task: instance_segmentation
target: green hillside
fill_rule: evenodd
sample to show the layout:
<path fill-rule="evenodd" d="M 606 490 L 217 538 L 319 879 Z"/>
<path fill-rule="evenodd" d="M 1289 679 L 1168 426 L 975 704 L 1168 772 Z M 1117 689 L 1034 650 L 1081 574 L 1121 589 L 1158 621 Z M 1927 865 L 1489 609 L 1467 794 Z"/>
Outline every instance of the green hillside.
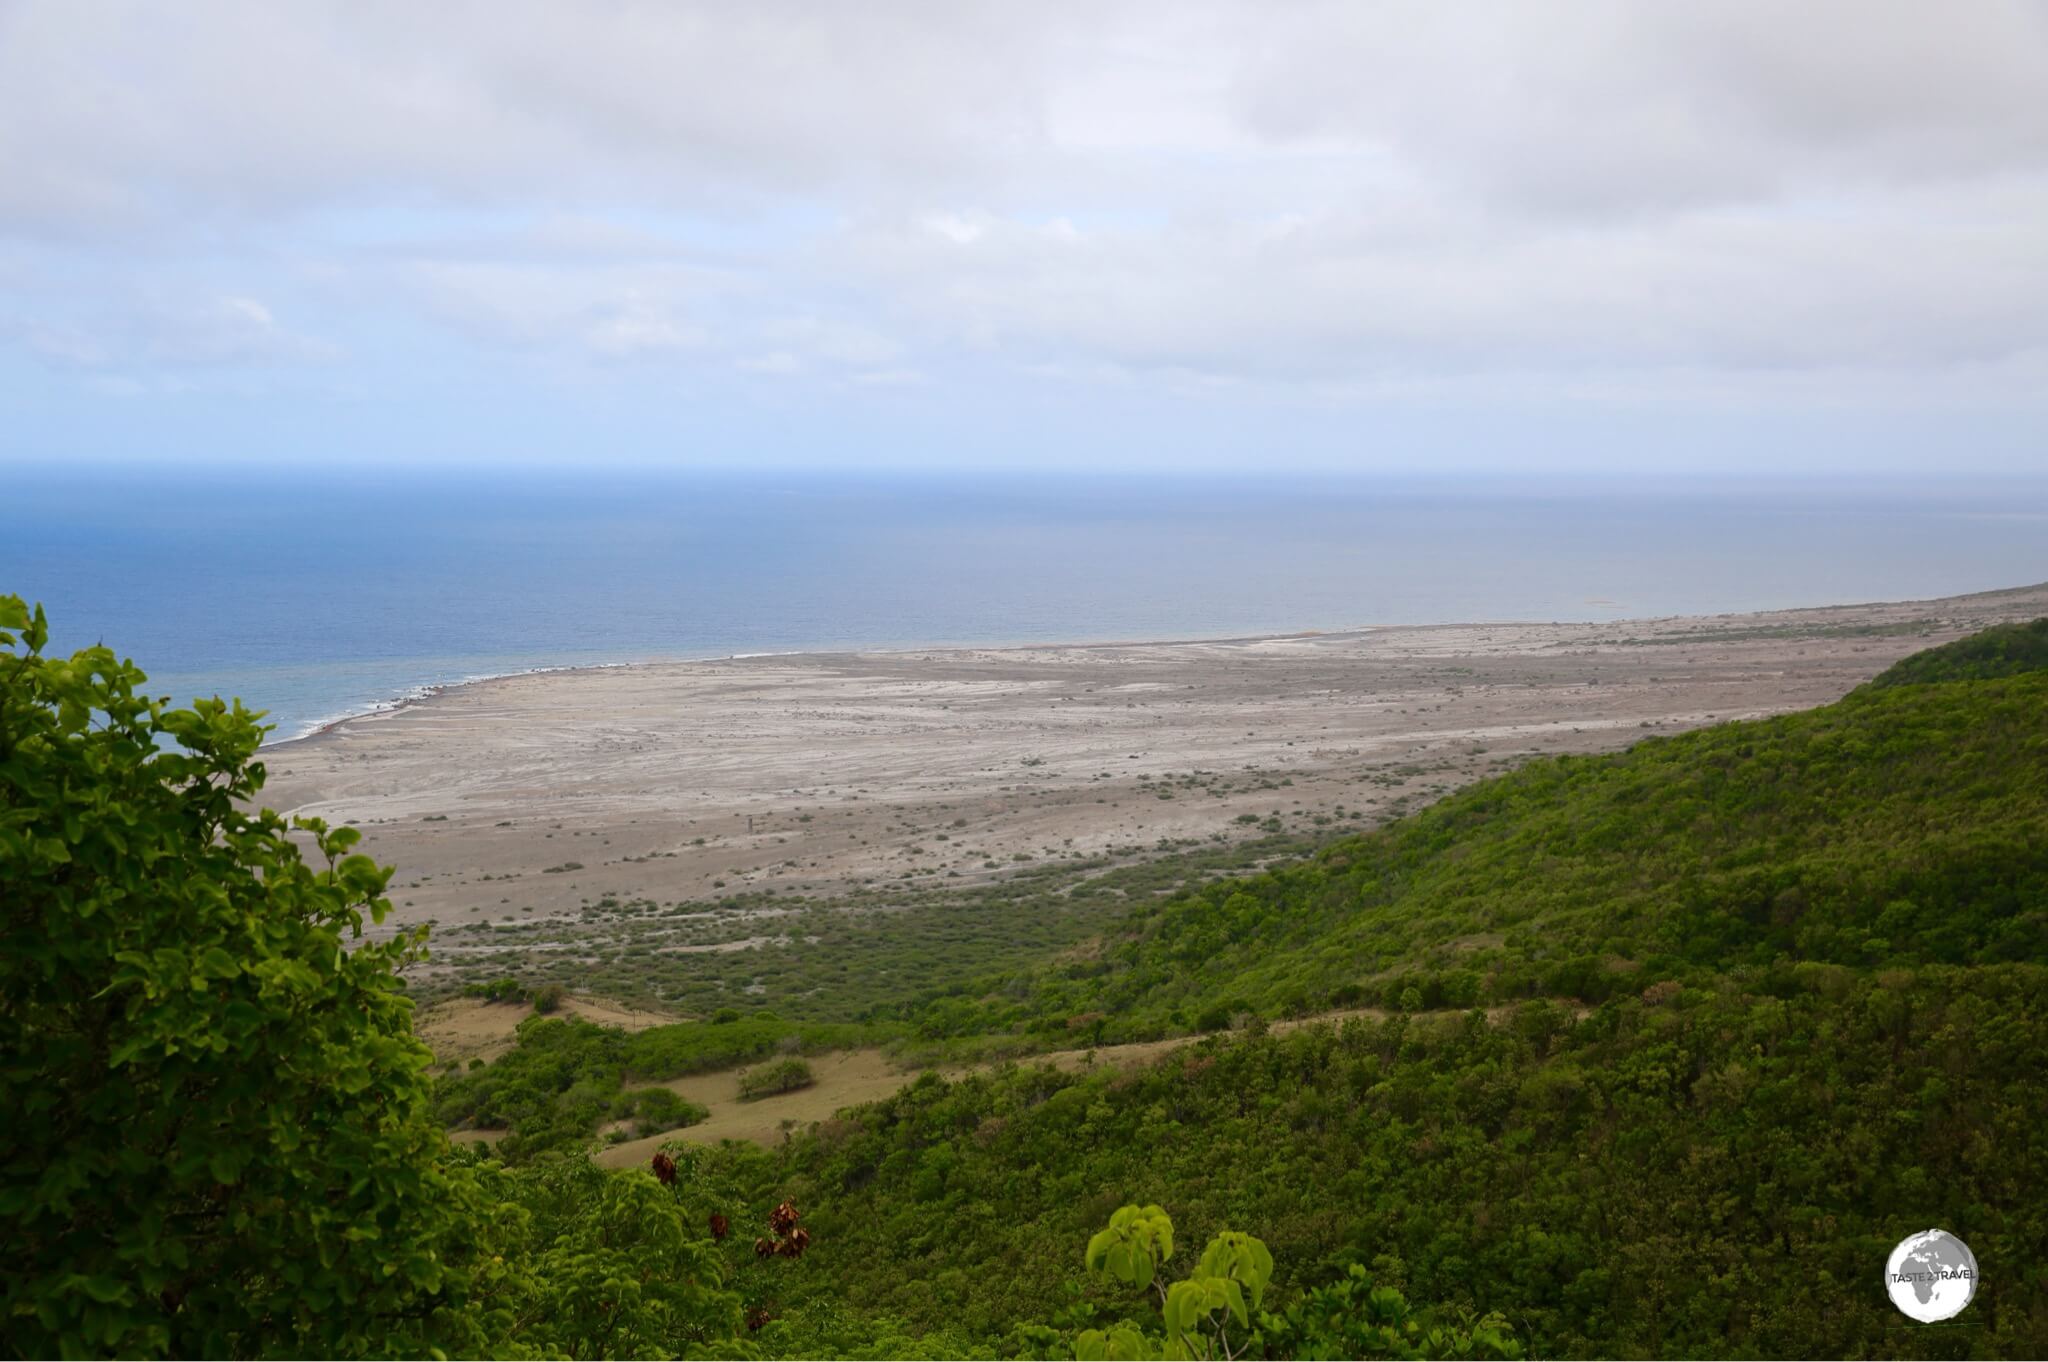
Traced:
<path fill-rule="evenodd" d="M 1993 627 L 1957 641 L 1908 656 L 1866 684 L 1865 690 L 1877 690 L 1900 686 L 1994 678 L 2048 670 L 2048 616 L 2028 623 Z"/>
<path fill-rule="evenodd" d="M 735 1147 L 709 1160 L 709 1175 L 751 1191 L 736 1207 L 790 1195 L 806 1208 L 816 1237 L 801 1274 L 779 1284 L 780 1322 L 763 1343 L 794 1356 L 857 1352 L 877 1337 L 943 1357 L 1029 1350 L 1015 1327 L 1033 1320 L 1099 1328 L 1129 1311 L 1129 1295 L 1076 1281 L 1080 1246 L 1120 1203 L 1160 1203 L 1192 1243 L 1232 1226 L 1263 1237 L 1279 1264 L 1272 1291 L 1283 1303 L 1358 1266 L 1444 1312 L 1502 1312 L 1532 1356 L 2039 1356 L 2048 1341 L 2048 1147 L 2037 1127 L 2048 1102 L 2048 970 L 2034 964 L 1865 971 L 1802 964 L 1744 982 L 1654 988 L 1605 1003 L 1580 1021 L 1557 1003 L 1524 1002 L 1490 1022 L 1478 1011 L 1207 1039 L 1148 1070 L 1077 1076 L 1030 1068 L 949 1084 L 933 1078 L 772 1153 Z M 1910 1332 L 1879 1286 L 1886 1253 L 1902 1236 L 1936 1224 L 1970 1243 L 1986 1275 L 1967 1330 Z"/>
<path fill-rule="evenodd" d="M 1139 909 L 1094 959 L 1003 977 L 930 1002 L 917 1015 L 930 1035 L 1035 1028 L 1057 1035 L 1077 1013 L 1108 1012 L 1107 1040 L 1221 1027 L 1244 1011 L 1275 1017 L 1366 1005 L 1433 1008 L 1558 995 L 1591 1003 L 1653 983 L 1798 960 L 1862 966 L 2048 961 L 2048 672 L 1961 685 L 1889 687 L 1816 710 L 1644 741 L 1623 754 L 1543 760 L 1473 787 L 1371 835 L 1339 842 L 1306 862 Z"/>
<path fill-rule="evenodd" d="M 1105 1326 L 1130 1308 L 1115 1291 L 1071 1281 L 1075 1246 L 1125 1201 L 1166 1205 L 1191 1240 L 1231 1225 L 1261 1234 L 1281 1264 L 1273 1289 L 1283 1301 L 1355 1267 L 1445 1311 L 1502 1312 L 1533 1355 L 2028 1355 L 2048 1347 L 2048 1149 L 2035 1130 L 2048 1085 L 2048 673 L 1938 685 L 1877 687 L 1820 710 L 1647 741 L 1620 755 L 1539 762 L 1297 865 L 1214 885 L 1137 911 L 1096 957 L 984 982 L 929 1001 L 913 1017 L 931 1037 L 1007 1029 L 1069 1037 L 1071 1019 L 1098 1015 L 1105 1040 L 1236 1026 L 1145 1071 L 1073 1076 L 1028 1066 L 950 1084 L 931 1079 L 770 1154 L 733 1148 L 709 1158 L 716 1177 L 815 1206 L 816 1251 L 762 1342 L 791 1353 L 857 1351 L 871 1337 L 934 1353 L 1028 1351 L 1050 1308 L 1067 1327 Z M 1878 1282 L 1891 1243 L 1933 1223 L 1974 1246 L 1986 1277 L 1967 1332 L 1908 1332 Z M 1276 1035 L 1260 1019 L 1346 1008 L 1365 1015 Z"/>

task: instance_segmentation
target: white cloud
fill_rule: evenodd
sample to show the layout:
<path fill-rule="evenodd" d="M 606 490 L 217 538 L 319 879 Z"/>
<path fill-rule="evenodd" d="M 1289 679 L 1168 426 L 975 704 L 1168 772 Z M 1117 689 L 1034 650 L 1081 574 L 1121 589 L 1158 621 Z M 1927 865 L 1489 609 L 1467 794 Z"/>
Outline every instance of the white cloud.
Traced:
<path fill-rule="evenodd" d="M 288 366 L 336 360 L 341 352 L 330 343 L 281 324 L 266 303 L 250 296 L 174 297 L 131 283 L 120 307 L 84 309 L 68 298 L 29 307 L 15 325 L 33 354 L 56 367 L 103 371 L 149 369 L 172 371 Z"/>
<path fill-rule="evenodd" d="M 912 206 L 923 200 L 938 231 L 974 230 L 938 204 L 1068 195 L 1095 205 L 1200 197 L 1214 175 L 1227 196 L 1242 162 L 1313 152 L 1304 179 L 1336 174 L 1354 190 L 1406 180 L 1509 205 L 1603 213 L 1780 197 L 1827 186 L 1940 182 L 2041 169 L 2048 143 L 2048 14 L 2038 0 L 1981 0 L 1959 9 L 1901 0 L 1699 0 L 1650 6 L 1619 0 L 1321 3 L 925 4 L 563 7 L 538 0 L 271 5 L 235 0 L 173 6 L 21 0 L 0 11 L 0 213 L 20 231 L 56 223 L 166 225 L 176 216 L 317 211 L 366 200 L 565 209 L 624 201 L 709 213 L 756 212 L 788 196 Z"/>
<path fill-rule="evenodd" d="M 1555 0 L 1045 3 L 678 6 L 200 0 L 181 6 L 19 0 L 0 7 L 0 297 L 10 341 L 52 363 L 102 371 L 347 359 L 326 334 L 425 323 L 488 367 L 510 350 L 579 360 L 626 383 L 650 365 L 779 376 L 792 384 L 935 387 L 971 375 L 980 402 L 1027 401 L 1033 384 L 1150 384 L 1160 393 L 1461 391 L 1796 396 L 1815 401 L 1922 391 L 2039 408 L 2048 301 L 2048 4 L 2024 0 L 1933 6 L 1913 0 Z"/>
<path fill-rule="evenodd" d="M 0 214 L 19 228 L 147 230 L 178 217 L 306 212 L 394 196 L 439 205 L 560 203 L 624 198 L 717 213 L 830 186 L 891 185 L 907 174 L 977 177 L 989 152 L 1033 136 L 1039 31 L 1024 15 L 992 7 L 751 5 L 713 8 L 624 4 L 573 8 L 537 0 L 482 0 L 427 6 L 388 2 L 276 5 L 237 0 L 174 6 L 32 0 L 0 8 Z"/>
<path fill-rule="evenodd" d="M 931 248 L 921 226 L 873 228 L 849 244 L 849 267 L 870 271 L 887 293 L 963 344 L 1027 347 L 1042 357 L 1069 349 L 1131 364 L 1265 375 L 1395 369 L 1727 367 L 1733 369 L 1989 362 L 2048 343 L 2048 192 L 2012 220 L 1956 221 L 1884 201 L 1844 220 L 1805 220 L 1758 210 L 1703 211 L 1657 222 L 1496 230 L 1454 218 L 1419 238 L 1407 220 L 1297 215 L 1282 232 L 1258 222 L 1191 223 L 1144 231 L 1108 230 L 1082 235 L 1027 222 L 987 223 L 971 251 Z"/>
<path fill-rule="evenodd" d="M 703 347 L 711 337 L 690 315 L 718 285 L 691 269 L 627 263 L 590 265 L 433 259 L 412 262 L 400 268 L 397 287 L 410 293 L 434 315 L 476 339 L 494 345 L 564 349 L 614 358 Z"/>
<path fill-rule="evenodd" d="M 2048 10 L 2032 0 L 1987 0 L 1962 7 L 1929 6 L 1909 0 L 1809 0 L 1796 6 L 1748 0 L 1646 5 L 1619 0 L 1534 4 L 1489 0 L 1453 5 L 1394 0 L 1370 6 L 1329 3 L 1276 7 L 1234 94 L 1247 123 L 1273 142 L 1389 150 L 1443 184 L 1507 206 L 1603 217 L 1694 204 L 1770 200 L 1844 187 L 1956 181 L 2005 172 L 2040 173 L 2048 146 Z"/>
<path fill-rule="evenodd" d="M 899 388 L 924 386 L 930 378 L 920 371 L 909 369 L 889 369 L 862 372 L 852 375 L 848 381 L 857 387 L 874 388 Z"/>
<path fill-rule="evenodd" d="M 865 326 L 841 320 L 817 316 L 800 316 L 769 321 L 760 328 L 763 336 L 788 348 L 835 364 L 870 367 L 886 364 L 899 354 L 900 348 L 895 341 Z"/>
<path fill-rule="evenodd" d="M 663 303 L 630 293 L 624 300 L 596 316 L 586 328 L 584 334 L 586 341 L 598 353 L 618 358 L 696 348 L 706 343 L 705 333 L 674 316 Z"/>

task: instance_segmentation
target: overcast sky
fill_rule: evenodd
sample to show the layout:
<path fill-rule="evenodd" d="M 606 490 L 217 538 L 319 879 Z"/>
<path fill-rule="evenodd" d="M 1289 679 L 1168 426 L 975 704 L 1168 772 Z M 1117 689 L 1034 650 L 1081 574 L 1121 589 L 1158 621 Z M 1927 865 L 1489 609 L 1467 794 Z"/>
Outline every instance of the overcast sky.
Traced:
<path fill-rule="evenodd" d="M 387 461 L 860 467 L 2048 473 L 2048 3 L 1816 3 L 1013 3 L 160 3 L 0 0 L 0 458 L 348 466 Z"/>

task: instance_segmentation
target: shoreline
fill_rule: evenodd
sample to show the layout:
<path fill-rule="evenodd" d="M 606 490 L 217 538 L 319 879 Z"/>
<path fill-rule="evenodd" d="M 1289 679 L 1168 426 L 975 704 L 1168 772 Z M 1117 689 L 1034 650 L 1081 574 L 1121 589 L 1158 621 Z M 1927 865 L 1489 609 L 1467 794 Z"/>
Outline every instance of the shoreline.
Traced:
<path fill-rule="evenodd" d="M 1383 629 L 1457 627 L 1441 625 L 1411 625 L 1403 626 L 1363 626 L 1334 630 L 1311 629 L 1279 633 L 1190 638 L 1036 642 L 896 644 L 853 648 L 812 648 L 649 658 L 615 662 L 543 664 L 412 686 L 396 696 L 315 721 L 304 732 L 264 742 L 267 751 L 319 737 L 350 723 L 389 717 L 453 691 L 531 676 L 710 665 L 742 661 L 870 656 L 886 657 L 932 653 L 1019 652 L 1041 649 L 1078 650 L 1101 648 L 1160 647 L 1234 644 L 1313 637 L 1344 637 Z"/>
<path fill-rule="evenodd" d="M 579 671 L 597 671 L 645 664 L 639 663 L 577 663 L 551 666 L 542 665 L 463 677 L 455 681 L 424 683 L 409 688 L 393 698 L 379 701 L 329 717 L 313 720 L 304 731 L 285 738 L 267 740 L 261 745 L 263 750 L 274 750 L 322 736 L 348 723 L 386 717 L 427 702 L 444 693 L 466 687 L 526 676 Z"/>
<path fill-rule="evenodd" d="M 429 921 L 462 934 L 437 949 L 433 970 L 459 970 L 511 947 L 467 932 L 514 931 L 533 950 L 607 901 L 717 917 L 726 927 L 690 945 L 734 952 L 702 968 L 747 969 L 764 917 L 822 901 L 901 902 L 1066 866 L 1134 864 L 1191 847 L 1366 829 L 1537 756 L 1613 752 L 1644 738 L 1830 703 L 1906 654 L 1993 624 L 2048 615 L 2048 583 L 1951 598 L 1597 622 L 1398 625 L 1207 639 L 788 653 L 540 670 L 445 687 L 419 700 L 266 749 L 265 805 L 361 827 L 365 853 L 395 867 L 392 926 Z"/>
<path fill-rule="evenodd" d="M 1768 610 L 1550 621 L 1440 621 L 1422 624 L 1365 624 L 1264 633 L 1168 638 L 1028 641 L 1014 640 L 984 644 L 957 641 L 836 648 L 813 648 L 646 658 L 625 661 L 543 664 L 410 687 L 399 695 L 312 722 L 303 732 L 266 741 L 261 750 L 272 752 L 328 736 L 352 723 L 385 719 L 465 689 L 533 676 L 694 667 L 745 661 L 938 654 L 1011 653 L 1243 645 L 1309 639 L 1339 640 L 1395 631 L 1545 627 L 1662 626 L 1679 622 L 1761 618 L 1828 612 L 1893 609 L 1978 600 L 2021 593 L 2048 591 L 2048 581 L 1952 596 L 1778 607 Z"/>

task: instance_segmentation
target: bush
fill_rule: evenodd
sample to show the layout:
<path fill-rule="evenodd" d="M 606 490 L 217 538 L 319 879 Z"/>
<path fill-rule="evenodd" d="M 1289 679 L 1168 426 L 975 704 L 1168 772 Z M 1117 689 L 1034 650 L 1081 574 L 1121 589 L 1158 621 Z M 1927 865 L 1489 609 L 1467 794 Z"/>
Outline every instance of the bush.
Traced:
<path fill-rule="evenodd" d="M 552 1014 L 558 1011 L 567 999 L 567 990 L 562 984 L 550 983 L 538 988 L 533 995 L 533 1006 L 535 1013 L 542 1015 Z"/>
<path fill-rule="evenodd" d="M 708 1118 L 709 1110 L 701 1105 L 690 1101 L 668 1088 L 655 1087 L 630 1091 L 622 1094 L 620 1118 L 635 1120 L 635 1134 L 644 1137 L 696 1124 Z"/>
<path fill-rule="evenodd" d="M 464 995 L 483 999 L 486 1003 L 517 1002 L 526 1000 L 525 986 L 515 978 L 509 976 L 485 982 L 472 982 L 463 988 Z"/>
<path fill-rule="evenodd" d="M 360 832 L 259 810 L 261 715 L 214 698 L 178 710 L 136 692 L 147 677 L 103 646 L 48 660 L 44 614 L 0 596 L 0 1077 L 8 1133 L 0 1165 L 0 1277 L 6 1284 L 6 1351 L 23 1355 L 321 1355 L 491 1351 L 464 1297 L 475 1264 L 489 1265 L 491 1232 L 474 1175 L 456 1163 L 428 1108 L 427 1063 L 394 971 L 415 954 L 424 931 L 365 940 L 364 926 L 386 916 L 389 870 L 352 851 Z M 308 866 L 289 833 L 310 832 L 318 859 Z"/>
<path fill-rule="evenodd" d="M 796 1090 L 812 1085 L 817 1080 L 809 1064 L 801 1058 L 787 1058 L 741 1073 L 739 1080 L 739 1094 L 742 1100 L 751 1100 Z"/>

